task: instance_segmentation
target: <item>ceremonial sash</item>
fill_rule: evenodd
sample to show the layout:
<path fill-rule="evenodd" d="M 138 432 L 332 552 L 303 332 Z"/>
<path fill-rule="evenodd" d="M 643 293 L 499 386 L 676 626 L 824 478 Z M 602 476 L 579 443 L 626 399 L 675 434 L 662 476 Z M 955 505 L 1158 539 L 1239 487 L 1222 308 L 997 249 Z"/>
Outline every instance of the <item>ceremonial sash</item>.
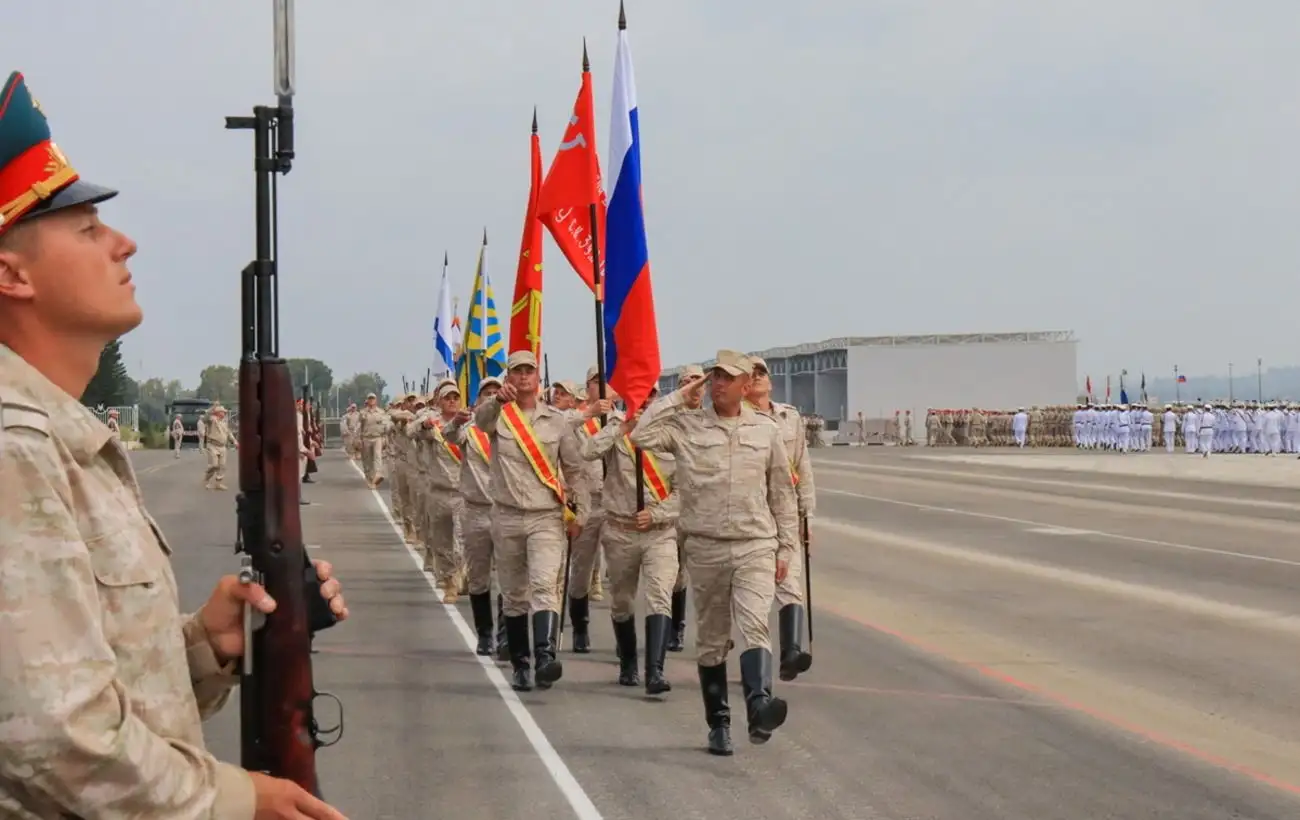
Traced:
<path fill-rule="evenodd" d="M 435 438 L 452 457 L 457 464 L 461 464 L 462 460 L 462 454 L 459 447 L 446 439 L 442 432 L 442 424 L 441 420 L 435 420 L 432 430 Z"/>
<path fill-rule="evenodd" d="M 575 520 L 577 515 L 568 507 L 563 487 L 554 468 L 537 440 L 534 430 L 516 402 L 509 402 L 501 407 L 501 419 L 516 440 L 533 470 L 543 485 L 550 489 L 562 506 L 566 523 Z"/>
<path fill-rule="evenodd" d="M 657 460 L 650 452 L 642 450 L 642 470 L 645 486 L 659 503 L 664 501 L 671 492 L 670 482 L 664 477 Z M 628 452 L 635 461 L 636 449 L 629 436 L 624 435 L 623 442 Z"/>
<path fill-rule="evenodd" d="M 791 460 L 790 465 L 790 471 L 793 485 L 797 487 L 800 482 L 800 478 L 796 468 L 794 460 Z"/>
<path fill-rule="evenodd" d="M 594 417 L 585 421 L 583 428 L 588 436 L 594 436 L 600 431 L 601 427 L 598 418 Z"/>
<path fill-rule="evenodd" d="M 490 462 L 491 458 L 491 445 L 489 436 L 475 425 L 468 428 L 471 446 L 478 452 L 485 462 Z"/>

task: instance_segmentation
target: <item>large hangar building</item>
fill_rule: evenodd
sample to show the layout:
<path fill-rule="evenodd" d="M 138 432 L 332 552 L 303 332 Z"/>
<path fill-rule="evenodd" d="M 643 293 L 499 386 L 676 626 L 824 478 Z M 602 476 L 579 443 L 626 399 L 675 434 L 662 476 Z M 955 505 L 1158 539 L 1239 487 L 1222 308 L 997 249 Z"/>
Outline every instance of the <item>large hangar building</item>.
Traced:
<path fill-rule="evenodd" d="M 868 337 L 840 337 L 818 342 L 751 352 L 765 359 L 771 369 L 774 399 L 797 406 L 802 413 L 819 415 L 826 420 L 828 432 L 837 429 L 840 421 L 855 419 L 860 411 L 866 419 L 892 417 L 896 411 L 910 410 L 917 420 L 913 435 L 923 441 L 923 419 L 927 408 L 961 408 L 1014 409 L 1021 406 L 1072 404 L 1078 399 L 1077 340 L 1071 331 L 1028 332 Z M 675 389 L 682 366 L 667 370 L 659 382 L 662 391 Z M 714 361 L 700 362 L 707 369 Z"/>

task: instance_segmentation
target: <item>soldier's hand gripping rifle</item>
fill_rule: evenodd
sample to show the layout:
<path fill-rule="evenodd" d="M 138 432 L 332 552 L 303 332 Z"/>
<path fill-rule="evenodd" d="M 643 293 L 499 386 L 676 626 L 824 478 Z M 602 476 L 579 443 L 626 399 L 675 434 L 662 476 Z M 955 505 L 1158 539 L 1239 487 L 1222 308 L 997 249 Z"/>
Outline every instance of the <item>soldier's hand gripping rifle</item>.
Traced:
<path fill-rule="evenodd" d="M 226 117 L 226 128 L 254 131 L 256 187 L 256 258 L 242 271 L 240 394 L 238 533 L 236 549 L 241 555 L 240 581 L 261 583 L 278 604 L 275 612 L 263 617 L 245 608 L 245 651 L 240 672 L 241 764 L 245 769 L 291 780 L 320 797 L 315 761 L 315 749 L 334 744 L 342 734 L 341 704 L 338 727 L 322 731 L 315 720 L 311 654 L 312 634 L 337 622 L 320 592 L 320 583 L 304 547 L 299 510 L 299 447 L 293 385 L 287 362 L 278 355 L 275 219 L 275 177 L 290 170 L 293 154 L 291 0 L 276 0 L 277 106 L 255 106 L 252 116 Z"/>

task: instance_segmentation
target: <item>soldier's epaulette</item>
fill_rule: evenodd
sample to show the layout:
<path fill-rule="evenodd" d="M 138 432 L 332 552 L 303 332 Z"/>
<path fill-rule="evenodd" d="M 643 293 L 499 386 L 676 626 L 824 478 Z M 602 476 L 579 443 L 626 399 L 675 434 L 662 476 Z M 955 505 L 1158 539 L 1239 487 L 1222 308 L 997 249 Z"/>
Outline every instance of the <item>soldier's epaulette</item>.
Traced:
<path fill-rule="evenodd" d="M 50 415 L 43 409 L 35 405 L 14 401 L 0 400 L 0 430 L 21 429 L 27 429 L 35 431 L 46 437 L 50 436 L 51 426 Z"/>

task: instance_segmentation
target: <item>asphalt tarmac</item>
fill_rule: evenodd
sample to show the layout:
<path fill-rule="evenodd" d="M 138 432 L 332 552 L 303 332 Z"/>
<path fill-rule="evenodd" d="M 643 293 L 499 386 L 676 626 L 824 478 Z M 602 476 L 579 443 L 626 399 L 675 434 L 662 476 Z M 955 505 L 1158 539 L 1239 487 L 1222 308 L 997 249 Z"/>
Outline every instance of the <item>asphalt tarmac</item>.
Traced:
<path fill-rule="evenodd" d="M 790 703 L 790 720 L 765 747 L 747 744 L 737 668 L 732 664 L 736 756 L 716 759 L 703 752 L 706 731 L 691 646 L 667 663 L 674 691 L 660 700 L 618 685 L 606 604 L 593 605 L 593 654 L 562 653 L 565 677 L 552 691 L 514 694 L 496 665 L 473 656 L 468 601 L 445 607 L 386 517 L 387 494 L 368 491 L 355 468 L 338 453 L 326 454 L 301 514 L 312 554 L 330 560 L 343 580 L 353 618 L 317 638 L 316 683 L 345 704 L 345 733 L 338 745 L 317 753 L 325 797 L 353 818 L 672 818 L 1036 820 L 1300 818 L 1300 715 L 1290 702 L 1300 687 L 1295 654 L 1300 645 L 1300 515 L 1292 488 L 1244 483 L 1262 457 L 1226 457 L 1192 469 L 1175 464 L 1183 455 L 1077 456 L 1128 460 L 1132 468 L 1064 461 L 1075 454 L 1030 455 L 981 452 L 978 462 L 951 460 L 968 452 L 831 447 L 815 453 L 818 508 L 813 527 L 814 665 L 799 681 L 775 686 Z M 200 454 L 136 453 L 147 504 L 172 541 L 185 609 L 198 607 L 220 574 L 234 571 L 235 493 L 204 492 Z M 236 709 L 229 708 L 207 726 L 211 749 L 226 760 L 238 760 Z M 332 707 L 321 702 L 321 722 L 331 723 Z"/>

